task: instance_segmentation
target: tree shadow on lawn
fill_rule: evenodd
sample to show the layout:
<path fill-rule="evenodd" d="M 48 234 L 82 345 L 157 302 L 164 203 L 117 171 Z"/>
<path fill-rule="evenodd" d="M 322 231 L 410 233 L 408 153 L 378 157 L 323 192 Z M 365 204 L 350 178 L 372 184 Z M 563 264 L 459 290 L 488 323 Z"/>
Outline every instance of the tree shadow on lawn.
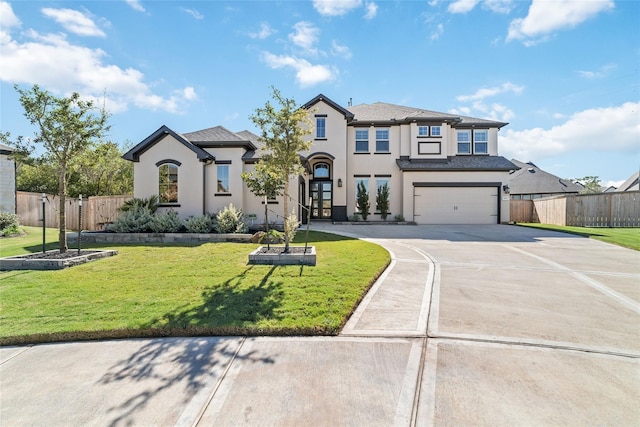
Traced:
<path fill-rule="evenodd" d="M 278 320 L 282 318 L 276 313 L 276 309 L 281 306 L 284 295 L 282 288 L 282 282 L 276 282 L 270 279 L 276 267 L 272 267 L 257 284 L 247 283 L 247 275 L 255 266 L 250 266 L 239 275 L 220 284 L 216 284 L 206 287 L 202 293 L 202 303 L 196 306 L 190 305 L 183 305 L 147 323 L 143 328 L 165 328 L 174 333 L 178 330 L 192 331 L 199 335 L 205 334 L 218 335 L 224 334 L 229 335 L 243 334 L 242 328 L 255 329 L 256 323 L 262 320 Z"/>

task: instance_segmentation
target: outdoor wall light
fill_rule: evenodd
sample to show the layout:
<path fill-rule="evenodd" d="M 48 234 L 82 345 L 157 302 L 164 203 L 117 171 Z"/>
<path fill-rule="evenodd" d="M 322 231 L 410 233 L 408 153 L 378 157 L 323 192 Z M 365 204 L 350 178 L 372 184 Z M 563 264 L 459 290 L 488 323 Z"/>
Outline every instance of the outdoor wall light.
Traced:
<path fill-rule="evenodd" d="M 340 177 L 338 180 L 338 187 L 342 187 L 343 185 L 342 179 Z"/>
<path fill-rule="evenodd" d="M 510 193 L 510 189 L 508 185 L 503 185 L 502 187 L 503 191 L 505 194 L 509 194 Z"/>

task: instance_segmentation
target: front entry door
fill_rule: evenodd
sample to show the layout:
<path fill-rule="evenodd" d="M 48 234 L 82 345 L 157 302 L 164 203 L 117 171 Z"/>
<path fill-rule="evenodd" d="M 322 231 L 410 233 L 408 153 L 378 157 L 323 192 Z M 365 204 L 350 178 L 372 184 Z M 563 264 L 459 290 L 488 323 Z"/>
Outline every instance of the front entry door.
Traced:
<path fill-rule="evenodd" d="M 332 181 L 310 181 L 310 195 L 312 199 L 311 219 L 332 219 Z"/>

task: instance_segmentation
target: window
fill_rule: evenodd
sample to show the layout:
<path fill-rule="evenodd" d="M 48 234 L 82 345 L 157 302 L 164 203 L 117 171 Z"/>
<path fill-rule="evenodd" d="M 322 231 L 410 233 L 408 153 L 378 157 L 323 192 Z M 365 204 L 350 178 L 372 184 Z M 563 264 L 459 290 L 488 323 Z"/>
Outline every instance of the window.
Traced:
<path fill-rule="evenodd" d="M 471 154 L 471 134 L 469 130 L 458 130 L 457 133 L 457 146 L 458 150 L 457 150 L 459 154 Z"/>
<path fill-rule="evenodd" d="M 329 165 L 325 163 L 318 163 L 314 165 L 314 169 L 313 174 L 314 179 L 329 178 L 330 176 L 329 169 Z"/>
<path fill-rule="evenodd" d="M 326 137 L 326 117 L 316 117 L 316 139 L 325 139 Z"/>
<path fill-rule="evenodd" d="M 420 137 L 424 137 L 429 136 L 429 126 L 418 126 L 418 136 Z"/>
<path fill-rule="evenodd" d="M 229 164 L 218 164 L 217 167 L 217 190 L 216 188 L 217 193 L 230 193 L 229 180 Z"/>
<path fill-rule="evenodd" d="M 178 203 L 178 166 L 171 163 L 167 163 L 159 166 L 159 203 Z"/>
<path fill-rule="evenodd" d="M 474 130 L 474 154 L 488 154 L 488 130 Z"/>
<path fill-rule="evenodd" d="M 431 126 L 422 125 L 418 126 L 418 137 L 429 137 L 427 136 L 436 137 L 440 137 L 441 135 L 441 126 Z"/>
<path fill-rule="evenodd" d="M 361 182 L 363 184 L 368 194 L 369 194 L 368 183 L 369 185 L 369 178 L 367 177 L 356 177 L 355 180 L 355 201 L 356 211 L 360 213 L 360 209 L 358 205 L 357 194 L 358 196 L 358 188 Z"/>
<path fill-rule="evenodd" d="M 369 152 L 368 138 L 369 130 L 367 129 L 356 129 L 355 134 L 356 132 L 356 147 L 355 152 Z"/>
<path fill-rule="evenodd" d="M 433 137 L 440 137 L 441 135 L 441 126 L 431 126 L 430 129 L 430 135 Z"/>
<path fill-rule="evenodd" d="M 389 128 L 383 129 L 376 129 L 376 152 L 389 152 Z"/>

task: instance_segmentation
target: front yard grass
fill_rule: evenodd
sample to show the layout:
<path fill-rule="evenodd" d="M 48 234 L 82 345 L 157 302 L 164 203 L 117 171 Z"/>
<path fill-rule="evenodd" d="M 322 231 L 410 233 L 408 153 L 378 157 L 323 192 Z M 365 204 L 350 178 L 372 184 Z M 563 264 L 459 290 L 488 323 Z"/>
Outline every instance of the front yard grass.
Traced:
<path fill-rule="evenodd" d="M 386 250 L 372 243 L 325 233 L 311 232 L 309 241 L 317 250 L 317 267 L 247 265 L 248 253 L 259 245 L 235 243 L 119 245 L 107 246 L 120 251 L 117 256 L 57 271 L 18 271 L 0 272 L 0 345 L 55 341 L 135 337 L 212 335 L 328 335 L 338 332 L 369 288 L 390 262 L 390 256 Z M 41 250 L 41 229 L 24 227 L 29 233 L 19 246 L 4 238 L 0 243 L 2 257 Z M 295 242 L 300 244 L 305 233 L 300 231 Z M 93 245 L 94 248 L 107 248 L 106 245 Z"/>
<path fill-rule="evenodd" d="M 599 240 L 635 250 L 640 251 L 640 228 L 593 228 L 569 226 L 563 226 L 543 224 L 533 223 L 519 223 L 519 225 L 569 233 L 583 236 Z"/>

